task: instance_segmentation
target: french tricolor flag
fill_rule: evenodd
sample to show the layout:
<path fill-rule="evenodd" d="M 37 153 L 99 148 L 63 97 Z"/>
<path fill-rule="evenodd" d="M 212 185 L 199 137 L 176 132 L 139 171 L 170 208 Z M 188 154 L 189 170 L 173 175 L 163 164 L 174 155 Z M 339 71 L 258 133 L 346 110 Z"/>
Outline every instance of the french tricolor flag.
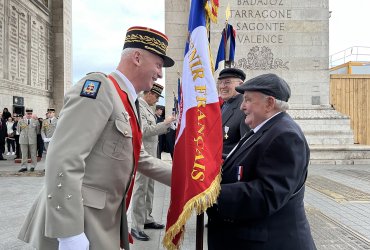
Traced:
<path fill-rule="evenodd" d="M 181 86 L 181 93 L 180 114 L 177 135 L 175 144 L 173 164 L 170 206 L 168 210 L 166 232 L 163 243 L 167 249 L 178 249 L 182 240 L 186 222 L 194 210 L 199 214 L 203 212 L 215 202 L 220 190 L 222 151 L 222 121 L 217 90 L 212 70 L 206 24 L 205 1 L 201 0 L 192 0 L 188 28 L 189 36 L 185 48 Z"/>

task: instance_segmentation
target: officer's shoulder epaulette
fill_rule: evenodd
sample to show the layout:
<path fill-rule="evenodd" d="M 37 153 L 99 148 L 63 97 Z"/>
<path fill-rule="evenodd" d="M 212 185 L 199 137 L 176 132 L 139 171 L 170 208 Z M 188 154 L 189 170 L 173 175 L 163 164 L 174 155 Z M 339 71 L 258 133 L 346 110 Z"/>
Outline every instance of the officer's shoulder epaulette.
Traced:
<path fill-rule="evenodd" d="M 96 74 L 100 74 L 106 77 L 108 77 L 105 73 L 101 72 L 90 72 L 85 75 Z"/>

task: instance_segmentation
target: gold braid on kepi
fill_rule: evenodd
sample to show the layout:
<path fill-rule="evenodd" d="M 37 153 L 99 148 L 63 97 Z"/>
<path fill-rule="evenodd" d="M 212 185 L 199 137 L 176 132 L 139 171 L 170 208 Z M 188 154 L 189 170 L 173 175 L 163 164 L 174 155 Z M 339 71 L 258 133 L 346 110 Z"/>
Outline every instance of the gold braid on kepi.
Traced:
<path fill-rule="evenodd" d="M 156 30 L 145 27 L 135 26 L 128 29 L 126 34 L 125 41 L 123 49 L 128 48 L 138 48 L 146 50 L 161 57 L 164 61 L 164 67 L 170 67 L 174 65 L 174 61 L 166 55 L 166 51 L 168 46 L 168 37 L 162 33 Z"/>
<path fill-rule="evenodd" d="M 150 91 L 154 93 L 160 95 L 158 96 L 163 97 L 161 94 L 162 94 L 162 91 L 164 87 L 161 85 L 157 83 L 154 83 L 153 86 Z"/>

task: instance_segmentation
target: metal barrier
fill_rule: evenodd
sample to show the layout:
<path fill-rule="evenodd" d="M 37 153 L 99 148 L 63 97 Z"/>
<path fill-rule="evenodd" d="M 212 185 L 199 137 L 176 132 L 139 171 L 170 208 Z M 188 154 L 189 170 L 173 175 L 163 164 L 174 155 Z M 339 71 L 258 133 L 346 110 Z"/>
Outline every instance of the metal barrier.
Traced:
<path fill-rule="evenodd" d="M 329 56 L 329 68 L 331 68 L 345 63 L 351 61 L 362 61 L 367 62 L 365 61 L 370 61 L 370 47 L 358 46 L 354 46 L 333 54 Z"/>

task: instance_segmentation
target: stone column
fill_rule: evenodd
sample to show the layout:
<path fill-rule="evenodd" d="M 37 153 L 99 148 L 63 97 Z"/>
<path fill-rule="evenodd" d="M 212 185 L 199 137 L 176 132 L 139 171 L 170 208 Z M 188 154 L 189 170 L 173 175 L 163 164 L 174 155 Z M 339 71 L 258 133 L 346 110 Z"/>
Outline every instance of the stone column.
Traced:
<path fill-rule="evenodd" d="M 66 0 L 62 1 L 51 1 L 52 25 L 52 32 L 54 35 L 54 46 L 53 69 L 53 77 L 54 81 L 52 86 L 54 103 L 57 113 L 59 113 L 63 105 L 64 96 L 67 90 L 71 87 L 72 71 L 72 23 L 71 0 Z"/>

